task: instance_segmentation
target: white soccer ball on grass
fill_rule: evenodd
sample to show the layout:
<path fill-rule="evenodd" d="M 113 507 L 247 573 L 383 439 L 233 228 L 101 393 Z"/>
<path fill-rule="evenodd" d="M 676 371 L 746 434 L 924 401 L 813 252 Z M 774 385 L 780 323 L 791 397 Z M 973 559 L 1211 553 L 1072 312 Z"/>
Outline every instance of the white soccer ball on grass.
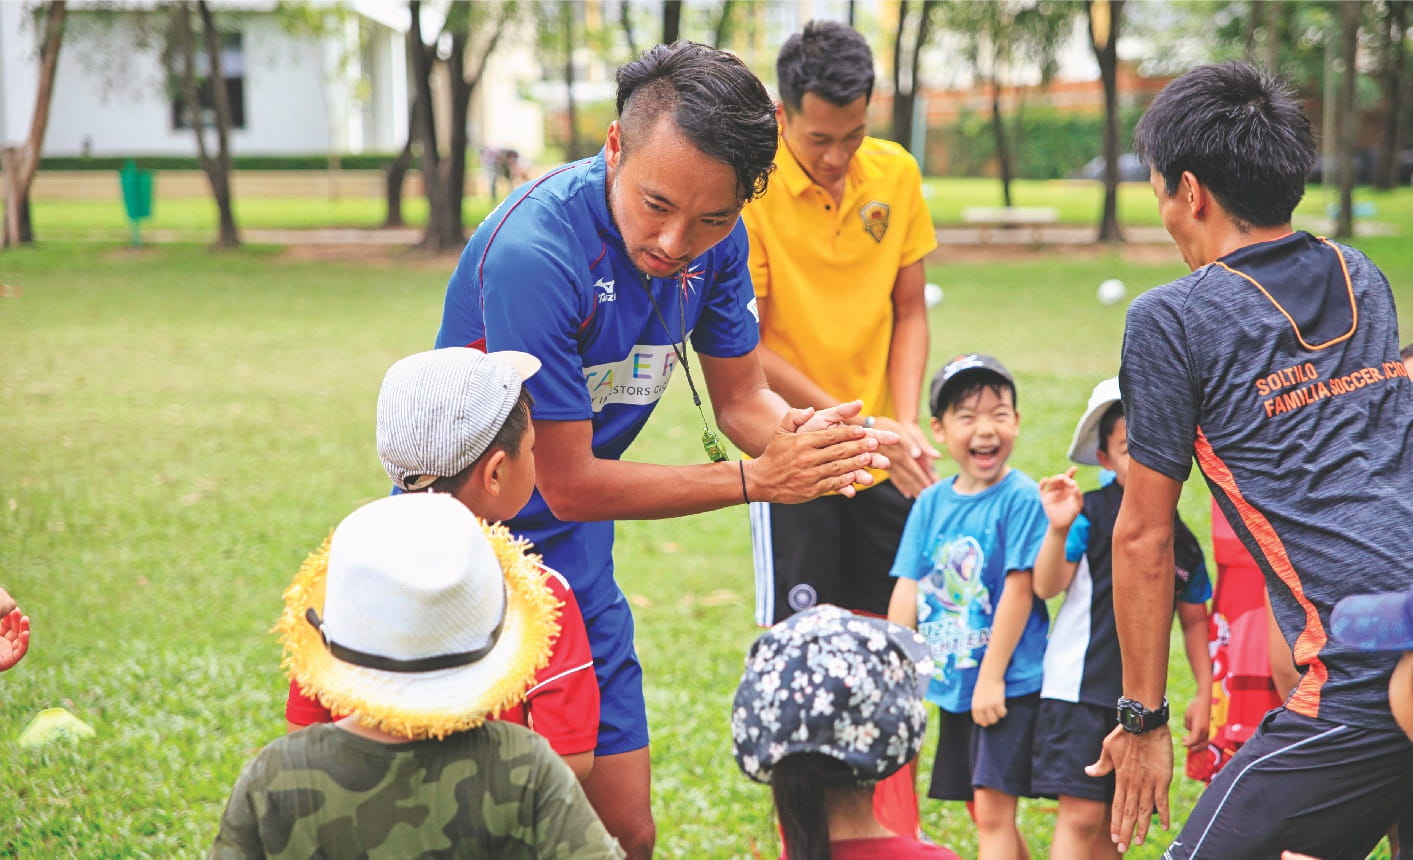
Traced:
<path fill-rule="evenodd" d="M 1113 305 L 1123 300 L 1126 290 L 1125 285 L 1121 280 L 1112 278 L 1104 281 L 1098 286 L 1097 297 L 1100 303 L 1106 305 Z"/>

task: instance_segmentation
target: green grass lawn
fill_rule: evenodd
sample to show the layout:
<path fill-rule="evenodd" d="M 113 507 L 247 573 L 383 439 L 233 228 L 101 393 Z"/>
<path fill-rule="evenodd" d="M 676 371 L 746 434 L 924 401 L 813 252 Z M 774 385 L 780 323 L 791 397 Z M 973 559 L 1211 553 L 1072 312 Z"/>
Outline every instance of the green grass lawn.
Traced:
<path fill-rule="evenodd" d="M 374 401 L 381 375 L 394 359 L 432 344 L 447 273 L 434 267 L 290 262 L 268 246 L 221 253 L 193 243 L 127 250 L 117 242 L 50 242 L 0 254 L 0 281 L 23 292 L 0 300 L 0 440 L 0 582 L 17 597 L 34 622 L 31 654 L 0 679 L 0 856 L 164 857 L 200 855 L 211 840 L 231 782 L 254 751 L 282 732 L 285 685 L 271 628 L 282 592 L 305 554 L 350 510 L 388 490 L 373 448 Z M 729 754 L 728 710 L 746 647 L 754 637 L 749 536 L 745 511 L 734 509 L 684 519 L 619 525 L 617 575 L 634 604 L 654 740 L 654 802 L 663 857 L 774 857 L 777 849 L 767 790 L 739 775 Z M 1062 469 L 1072 427 L 1094 383 L 1117 369 L 1124 306 L 1100 306 L 1093 291 L 1104 278 L 1122 277 L 1132 293 L 1182 274 L 1179 263 L 1137 264 L 1109 250 L 1092 257 L 1058 253 L 1046 259 L 933 266 L 928 278 L 944 286 L 947 300 L 932 311 L 932 368 L 958 350 L 994 351 L 1017 373 L 1024 423 L 1013 464 L 1035 476 Z M 697 419 L 679 379 L 628 458 L 669 463 L 700 462 Z M 12 741 L 40 708 L 64 706 L 94 726 L 97 736 L 82 742 L 25 751 Z M 1393 281 L 1408 332 L 1413 298 L 1413 245 L 1405 237 L 1358 241 Z M 922 802 L 926 832 L 967 856 L 975 851 L 973 831 L 960 805 Z M 1025 802 L 1022 826 L 1035 853 L 1047 846 L 1054 804 Z M 1208 491 L 1194 479 L 1183 496 L 1182 513 L 1206 542 Z M 1191 695 L 1191 680 L 1175 647 L 1171 686 L 1177 712 Z M 1180 823 L 1200 789 L 1180 775 L 1174 782 L 1174 820 Z M 1129 856 L 1153 859 L 1161 850 L 1146 845 Z M 36 209 L 40 225 L 62 208 Z"/>
<path fill-rule="evenodd" d="M 383 222 L 386 207 L 381 199 L 348 196 L 336 198 L 284 198 L 236 197 L 233 208 L 240 229 L 378 228 Z M 34 228 L 41 241 L 126 241 L 131 230 L 120 202 L 105 200 L 41 200 L 34 203 Z M 1103 202 L 1103 186 L 1091 180 L 1018 180 L 1012 183 L 1013 204 L 1022 207 L 1054 207 L 1062 225 L 1096 224 Z M 209 197 L 157 198 L 152 217 L 141 223 L 144 236 L 163 235 L 195 243 L 215 238 L 217 210 Z M 927 203 L 937 226 L 960 225 L 964 208 L 1001 206 L 1002 196 L 1000 181 L 988 178 L 933 178 L 924 180 Z M 1362 187 L 1356 191 L 1356 205 L 1370 204 L 1374 212 L 1359 217 L 1361 223 L 1413 225 L 1413 189 L 1385 192 Z M 1124 225 L 1161 227 L 1151 190 L 1146 183 L 1122 183 L 1119 192 L 1119 218 Z M 1336 202 L 1332 189 L 1313 185 L 1297 210 L 1297 225 L 1320 231 L 1329 229 L 1315 224 L 1326 219 Z M 468 196 L 463 204 L 464 222 L 470 228 L 480 221 L 493 207 L 488 196 Z M 406 195 L 402 211 L 408 224 L 419 228 L 426 223 L 426 198 Z"/>

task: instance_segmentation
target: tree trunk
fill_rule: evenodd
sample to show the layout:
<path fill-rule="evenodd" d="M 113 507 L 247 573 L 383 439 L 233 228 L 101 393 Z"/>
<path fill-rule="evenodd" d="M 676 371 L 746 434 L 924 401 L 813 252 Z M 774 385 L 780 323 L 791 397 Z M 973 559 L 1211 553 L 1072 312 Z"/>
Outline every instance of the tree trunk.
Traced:
<path fill-rule="evenodd" d="M 1098 242 L 1122 242 L 1123 238 L 1117 215 L 1117 195 L 1119 180 L 1119 158 L 1120 154 L 1117 76 L 1117 45 L 1123 0 L 1089 0 L 1088 7 L 1092 47 L 1100 69 L 1105 101 L 1105 116 L 1103 133 L 1104 177 L 1104 204 L 1099 227 Z"/>
<path fill-rule="evenodd" d="M 574 50 L 575 46 L 574 25 L 574 4 L 564 3 L 560 7 L 560 20 L 565 51 L 564 60 L 564 79 L 566 87 L 566 111 L 568 124 L 567 153 L 568 160 L 572 161 L 583 157 L 577 120 L 577 105 L 574 90 L 575 79 L 574 66 Z M 676 3 L 678 16 L 680 17 L 680 0 Z M 670 40 L 665 38 L 665 42 L 676 41 L 675 37 Z"/>
<path fill-rule="evenodd" d="M 1355 63 L 1358 44 L 1358 32 L 1362 5 L 1360 0 L 1347 0 L 1340 5 L 1341 17 L 1341 57 L 1344 67 L 1341 80 L 1339 106 L 1341 116 L 1338 134 L 1339 192 L 1339 209 L 1335 232 L 1336 238 L 1349 238 L 1353 236 L 1353 187 L 1355 183 L 1355 134 L 1358 110 L 1355 100 L 1357 72 Z"/>
<path fill-rule="evenodd" d="M 1383 35 L 1386 41 L 1382 69 L 1387 107 L 1387 115 L 1375 182 L 1376 187 L 1387 190 L 1398 184 L 1398 155 L 1401 149 L 1404 106 L 1405 99 L 1403 89 L 1406 61 L 1406 35 L 1410 0 L 1387 0 L 1385 7 L 1387 18 L 1382 24 Z"/>
<path fill-rule="evenodd" d="M 48 4 L 44 19 L 44 32 L 41 51 L 40 74 L 30 130 L 24 145 L 12 151 L 5 165 L 4 222 L 0 237 L 0 247 L 32 243 L 33 235 L 29 218 L 29 191 L 39 163 L 52 98 L 53 86 L 66 18 L 66 4 L 61 0 L 55 0 Z"/>
<path fill-rule="evenodd" d="M 723 48 L 729 39 L 732 29 L 735 0 L 723 0 L 722 5 L 715 29 L 713 45 L 719 48 Z"/>
<path fill-rule="evenodd" d="M 683 4 L 682 0 L 663 0 L 663 34 L 662 43 L 671 44 L 679 40 L 682 9 Z"/>
<path fill-rule="evenodd" d="M 913 101 L 911 88 L 905 88 L 903 83 L 904 71 L 904 59 L 903 55 L 904 35 L 910 5 L 909 0 L 899 0 L 897 24 L 894 35 L 892 80 L 893 86 L 892 115 L 892 139 L 906 147 L 911 139 L 911 124 L 913 109 Z"/>
<path fill-rule="evenodd" d="M 1283 0 L 1264 0 L 1263 4 L 1267 26 L 1267 37 L 1263 46 L 1262 55 L 1262 61 L 1266 69 L 1272 74 L 1278 74 L 1280 69 L 1280 47 L 1285 36 Z"/>
<path fill-rule="evenodd" d="M 461 247 L 465 242 L 462 202 L 464 197 L 466 153 L 468 144 L 467 121 L 472 86 L 467 82 L 464 69 L 467 37 L 467 33 L 453 33 L 448 61 L 450 97 L 450 124 L 449 149 L 441 164 L 444 191 L 442 199 L 445 211 L 440 223 L 439 246 L 445 250 Z"/>
<path fill-rule="evenodd" d="M 207 169 L 219 211 L 219 246 L 229 248 L 238 247 L 241 243 L 234 219 L 230 184 L 231 158 L 229 139 L 232 122 L 232 113 L 222 68 L 220 37 L 206 0 L 197 0 L 197 8 L 202 22 L 209 65 L 209 72 L 216 117 L 217 153 L 213 170 Z"/>
<path fill-rule="evenodd" d="M 930 36 L 930 23 L 937 0 L 923 0 L 907 63 L 907 83 L 903 81 L 904 62 L 902 50 L 905 43 L 904 31 L 914 5 L 906 0 L 899 0 L 898 24 L 894 40 L 894 66 L 893 73 L 894 93 L 892 111 L 893 140 L 906 148 L 912 149 L 913 122 L 920 65 L 920 54 Z"/>
<path fill-rule="evenodd" d="M 405 57 L 408 79 L 408 126 L 407 139 L 400 153 L 389 165 L 386 172 L 386 210 L 384 227 L 399 227 L 405 224 L 402 212 L 402 196 L 405 179 L 411 163 L 413 146 L 418 134 L 417 130 L 419 89 L 417 85 L 417 66 L 416 56 L 421 46 L 420 33 L 410 27 L 405 37 Z"/>
<path fill-rule="evenodd" d="M 631 11 L 631 0 L 620 0 L 619 7 L 619 19 L 621 27 L 624 33 L 630 57 L 637 58 L 639 51 L 634 36 Z"/>
<path fill-rule="evenodd" d="M 445 193 L 440 165 L 431 82 L 434 49 L 421 41 L 420 0 L 410 0 L 411 31 L 414 36 L 408 43 L 412 51 L 415 87 L 416 86 L 414 134 L 421 147 L 421 176 L 428 207 L 428 218 L 422 242 L 424 248 L 434 251 L 450 250 L 441 243 L 445 234 L 442 222 L 446 214 Z"/>
<path fill-rule="evenodd" d="M 411 161 L 412 153 L 413 133 L 409 131 L 409 136 L 400 153 L 386 168 L 385 179 L 386 210 L 383 227 L 400 227 L 405 225 L 402 210 L 402 190 Z"/>
<path fill-rule="evenodd" d="M 1011 190 L 1012 171 L 1009 151 L 1000 104 L 1000 84 L 993 63 L 991 108 L 996 152 L 1000 171 L 1003 195 L 1003 205 L 1008 208 L 1013 205 Z"/>

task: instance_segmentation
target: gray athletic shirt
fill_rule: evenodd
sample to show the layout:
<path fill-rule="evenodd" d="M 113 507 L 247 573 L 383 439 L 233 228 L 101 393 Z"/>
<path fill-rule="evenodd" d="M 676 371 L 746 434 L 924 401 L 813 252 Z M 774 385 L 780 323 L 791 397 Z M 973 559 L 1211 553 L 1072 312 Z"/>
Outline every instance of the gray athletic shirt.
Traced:
<path fill-rule="evenodd" d="M 1350 725 L 1395 729 L 1387 704 L 1387 681 L 1399 654 L 1363 654 L 1329 638 L 1329 615 L 1337 600 L 1352 593 L 1404 591 L 1413 581 L 1413 386 L 1398 356 L 1397 315 L 1387 278 L 1358 251 L 1302 233 L 1245 247 L 1135 300 L 1128 311 L 1122 357 L 1121 381 L 1131 457 L 1174 480 L 1185 481 L 1195 458 L 1223 512 L 1264 573 L 1279 623 L 1304 675 L 1287 706 L 1301 714 Z"/>

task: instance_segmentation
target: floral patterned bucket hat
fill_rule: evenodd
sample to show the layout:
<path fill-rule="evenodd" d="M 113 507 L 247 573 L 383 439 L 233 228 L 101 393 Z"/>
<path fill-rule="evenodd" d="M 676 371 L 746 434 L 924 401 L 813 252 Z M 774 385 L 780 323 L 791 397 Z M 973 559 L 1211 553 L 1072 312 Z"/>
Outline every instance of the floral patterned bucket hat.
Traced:
<path fill-rule="evenodd" d="M 921 748 L 926 722 L 923 694 L 932 672 L 932 661 L 924 641 L 914 632 L 881 619 L 858 616 L 836 606 L 821 605 L 799 613 L 769 629 L 756 640 L 747 656 L 745 671 L 735 696 L 732 715 L 733 754 L 742 771 L 756 782 L 769 783 L 774 765 L 787 756 L 800 753 L 820 753 L 844 762 L 863 783 L 881 780 L 903 767 Z"/>

